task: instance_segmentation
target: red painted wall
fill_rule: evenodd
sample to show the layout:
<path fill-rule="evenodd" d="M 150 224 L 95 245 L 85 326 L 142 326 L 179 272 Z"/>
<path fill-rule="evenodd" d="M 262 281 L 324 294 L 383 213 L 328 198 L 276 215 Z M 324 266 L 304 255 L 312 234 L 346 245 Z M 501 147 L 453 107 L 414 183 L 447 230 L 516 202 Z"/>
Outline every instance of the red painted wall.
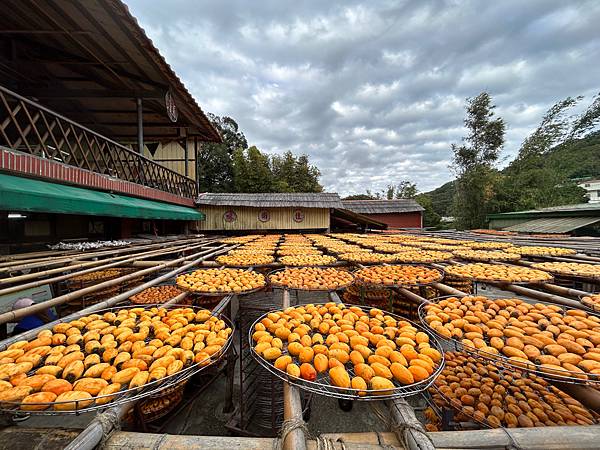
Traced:
<path fill-rule="evenodd" d="M 421 216 L 422 216 L 421 212 L 411 212 L 409 213 L 398 213 L 376 214 L 362 214 L 377 221 L 382 222 L 387 224 L 389 228 L 421 228 L 422 226 Z"/>

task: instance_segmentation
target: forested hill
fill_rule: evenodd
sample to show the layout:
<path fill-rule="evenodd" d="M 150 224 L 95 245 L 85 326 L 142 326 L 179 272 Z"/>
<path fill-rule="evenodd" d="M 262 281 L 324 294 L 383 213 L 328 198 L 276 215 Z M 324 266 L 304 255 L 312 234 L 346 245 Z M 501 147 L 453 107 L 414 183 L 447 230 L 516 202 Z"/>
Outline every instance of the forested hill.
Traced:
<path fill-rule="evenodd" d="M 569 180 L 592 177 L 600 179 L 600 132 L 595 132 L 581 139 L 557 146 L 548 151 L 541 160 L 541 166 L 536 169 L 540 173 L 547 171 L 556 175 L 560 178 Z M 424 194 L 430 197 L 434 211 L 441 216 L 452 216 L 452 204 L 455 190 L 454 180 Z M 500 172 L 513 177 L 528 176 L 524 172 L 528 169 L 515 161 Z"/>

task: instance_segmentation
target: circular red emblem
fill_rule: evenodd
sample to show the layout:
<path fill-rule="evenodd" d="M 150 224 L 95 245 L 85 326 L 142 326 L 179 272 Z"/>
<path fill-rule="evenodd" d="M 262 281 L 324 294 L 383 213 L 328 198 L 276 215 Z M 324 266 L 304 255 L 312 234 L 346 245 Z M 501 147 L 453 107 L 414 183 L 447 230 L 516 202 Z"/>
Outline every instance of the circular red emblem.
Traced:
<path fill-rule="evenodd" d="M 270 214 L 268 210 L 264 209 L 262 210 L 260 210 L 258 214 L 258 220 L 264 223 L 270 221 Z"/>
<path fill-rule="evenodd" d="M 300 223 L 304 221 L 304 214 L 302 210 L 300 209 L 296 209 L 294 212 L 293 216 L 293 220 L 298 223 Z"/>
<path fill-rule="evenodd" d="M 232 210 L 229 210 L 225 212 L 223 216 L 224 221 L 230 223 L 235 222 L 237 218 L 237 214 Z"/>

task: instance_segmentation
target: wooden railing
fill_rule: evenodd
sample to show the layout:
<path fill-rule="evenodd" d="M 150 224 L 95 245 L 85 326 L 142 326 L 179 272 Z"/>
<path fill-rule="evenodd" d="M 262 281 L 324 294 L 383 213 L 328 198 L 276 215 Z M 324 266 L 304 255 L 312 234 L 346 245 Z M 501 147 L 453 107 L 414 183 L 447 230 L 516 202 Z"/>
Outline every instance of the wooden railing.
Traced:
<path fill-rule="evenodd" d="M 165 167 L 122 145 L 20 95 L 0 85 L 0 144 L 11 149 L 85 169 L 167 192 L 187 198 L 196 198 L 196 184 L 193 180 Z"/>

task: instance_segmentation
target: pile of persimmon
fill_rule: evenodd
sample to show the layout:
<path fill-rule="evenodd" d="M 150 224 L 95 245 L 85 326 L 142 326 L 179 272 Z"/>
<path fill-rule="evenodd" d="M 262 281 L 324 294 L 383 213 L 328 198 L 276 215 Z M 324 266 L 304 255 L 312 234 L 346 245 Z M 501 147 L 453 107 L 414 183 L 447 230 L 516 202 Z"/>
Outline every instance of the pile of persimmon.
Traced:
<path fill-rule="evenodd" d="M 359 252 L 355 253 L 343 253 L 338 256 L 340 260 L 361 264 L 371 264 L 392 263 L 396 261 L 395 255 L 369 252 Z"/>
<path fill-rule="evenodd" d="M 506 250 L 504 251 L 517 253 L 523 256 L 535 257 L 536 256 L 556 256 L 573 255 L 577 253 L 575 250 L 567 248 L 552 247 L 534 246 L 523 246 L 521 247 L 515 246 L 504 249 Z"/>
<path fill-rule="evenodd" d="M 156 286 L 150 287 L 139 293 L 134 295 L 130 299 L 133 304 L 155 304 L 164 303 L 172 299 L 183 292 L 175 286 L 169 285 L 164 285 L 162 286 Z"/>
<path fill-rule="evenodd" d="M 411 247 L 407 245 L 399 244 L 394 244 L 386 243 L 384 244 L 380 244 L 375 246 L 374 249 L 377 251 L 385 253 L 397 253 L 405 251 L 412 250 L 416 249 L 416 247 Z"/>
<path fill-rule="evenodd" d="M 208 293 L 212 294 L 219 293 L 241 293 L 260 288 L 265 286 L 265 278 L 262 274 L 252 271 L 237 269 L 225 268 L 227 269 L 202 269 L 188 274 L 184 274 L 177 277 L 177 285 L 184 289 L 200 293 Z"/>
<path fill-rule="evenodd" d="M 521 256 L 519 254 L 502 251 L 482 250 L 475 250 L 466 249 L 462 250 L 456 250 L 452 253 L 459 258 L 466 260 L 483 261 L 514 261 L 519 260 Z"/>
<path fill-rule="evenodd" d="M 367 312 L 356 306 L 348 307 L 344 304 L 328 303 L 323 305 L 304 305 L 270 313 L 260 320 L 252 331 L 252 344 L 257 355 L 267 361 L 290 378 L 331 385 L 358 396 L 393 394 L 395 388 L 429 380 L 443 360 L 442 354 L 430 345 L 429 336 L 407 321 L 398 320 L 375 308 Z"/>
<path fill-rule="evenodd" d="M 322 251 L 319 250 L 311 245 L 312 246 L 287 246 L 278 248 L 277 252 L 279 256 L 286 256 L 309 255 L 321 255 Z"/>
<path fill-rule="evenodd" d="M 423 249 L 428 250 L 441 251 L 448 252 L 452 252 L 456 250 L 461 250 L 469 247 L 462 245 L 457 245 L 441 244 L 433 242 L 417 242 L 414 244 Z"/>
<path fill-rule="evenodd" d="M 525 267 L 502 264 L 473 263 L 471 264 L 449 266 L 445 268 L 446 274 L 460 278 L 478 281 L 521 283 L 528 283 L 549 282 L 554 278 L 546 272 L 536 269 Z"/>
<path fill-rule="evenodd" d="M 577 263 L 563 262 L 541 262 L 532 264 L 534 268 L 547 271 L 553 273 L 568 276 L 574 276 L 586 278 L 600 278 L 600 264 Z"/>
<path fill-rule="evenodd" d="M 347 286 L 353 282 L 353 278 L 352 274 L 346 271 L 333 268 L 305 267 L 303 268 L 288 268 L 277 272 L 271 275 L 269 279 L 270 283 L 275 286 L 286 287 L 291 289 L 310 290 L 319 290 L 330 291 L 339 289 Z"/>
<path fill-rule="evenodd" d="M 221 265 L 232 267 L 245 267 L 258 266 L 270 264 L 276 261 L 272 255 L 256 253 L 257 254 L 235 254 L 221 255 L 216 258 L 216 262 Z"/>
<path fill-rule="evenodd" d="M 421 250 L 416 248 L 408 250 L 406 247 L 402 252 L 394 254 L 395 261 L 399 263 L 430 263 L 443 262 L 452 259 L 453 255 L 452 253 L 432 250 Z"/>
<path fill-rule="evenodd" d="M 220 243 L 233 244 L 244 244 L 254 240 L 259 236 L 257 235 L 247 235 L 245 236 L 244 236 L 224 238 L 219 241 Z"/>
<path fill-rule="evenodd" d="M 220 355 L 232 332 L 224 321 L 212 315 L 210 311 L 185 308 L 133 307 L 102 314 L 93 314 L 68 322 L 56 324 L 52 329 L 39 332 L 35 339 L 17 341 L 0 353 L 0 403 L 11 403 L 13 407 L 26 411 L 41 411 L 51 408 L 58 411 L 69 411 L 107 404 L 128 390 L 136 389 L 136 393 L 149 383 L 160 384 L 162 380 L 196 364 L 200 367 L 208 364 Z"/>
<path fill-rule="evenodd" d="M 476 351 L 490 358 L 505 358 L 508 363 L 528 369 L 534 369 L 549 375 L 567 377 L 581 380 L 600 379 L 600 318 L 580 310 L 572 309 L 564 310 L 559 306 L 541 303 L 531 304 L 518 299 L 492 299 L 468 296 L 460 299 L 453 297 L 425 306 L 425 321 L 438 335 L 460 341 L 467 350 Z"/>
<path fill-rule="evenodd" d="M 514 246 L 513 244 L 506 242 L 488 241 L 490 242 L 473 242 L 469 244 L 469 247 L 474 250 L 495 250 L 506 249 Z"/>
<path fill-rule="evenodd" d="M 407 286 L 428 284 L 439 281 L 443 278 L 443 274 L 438 270 L 424 266 L 414 265 L 391 265 L 387 266 L 374 266 L 361 269 L 355 272 L 355 277 L 357 281 L 365 284 L 391 286 Z"/>
<path fill-rule="evenodd" d="M 591 295 L 586 295 L 581 297 L 581 302 L 586 306 L 595 310 L 600 310 L 600 294 L 589 294 Z"/>
<path fill-rule="evenodd" d="M 288 266 L 325 266 L 330 265 L 336 262 L 337 260 L 335 257 L 326 255 L 296 255 L 292 256 L 283 256 L 278 259 L 283 265 Z"/>
<path fill-rule="evenodd" d="M 122 271 L 119 269 L 106 269 L 76 276 L 70 279 L 70 281 L 75 282 L 81 282 L 100 281 L 118 277 L 118 276 L 122 275 Z"/>
<path fill-rule="evenodd" d="M 436 405 L 441 408 L 450 405 L 459 411 L 459 417 L 455 417 L 456 422 L 471 418 L 493 428 L 503 427 L 507 428 L 579 425 L 593 425 L 596 421 L 594 415 L 578 401 L 535 374 L 522 372 L 518 370 L 501 371 L 495 366 L 463 352 L 446 352 L 445 357 L 446 363 L 442 372 L 429 390 Z"/>

